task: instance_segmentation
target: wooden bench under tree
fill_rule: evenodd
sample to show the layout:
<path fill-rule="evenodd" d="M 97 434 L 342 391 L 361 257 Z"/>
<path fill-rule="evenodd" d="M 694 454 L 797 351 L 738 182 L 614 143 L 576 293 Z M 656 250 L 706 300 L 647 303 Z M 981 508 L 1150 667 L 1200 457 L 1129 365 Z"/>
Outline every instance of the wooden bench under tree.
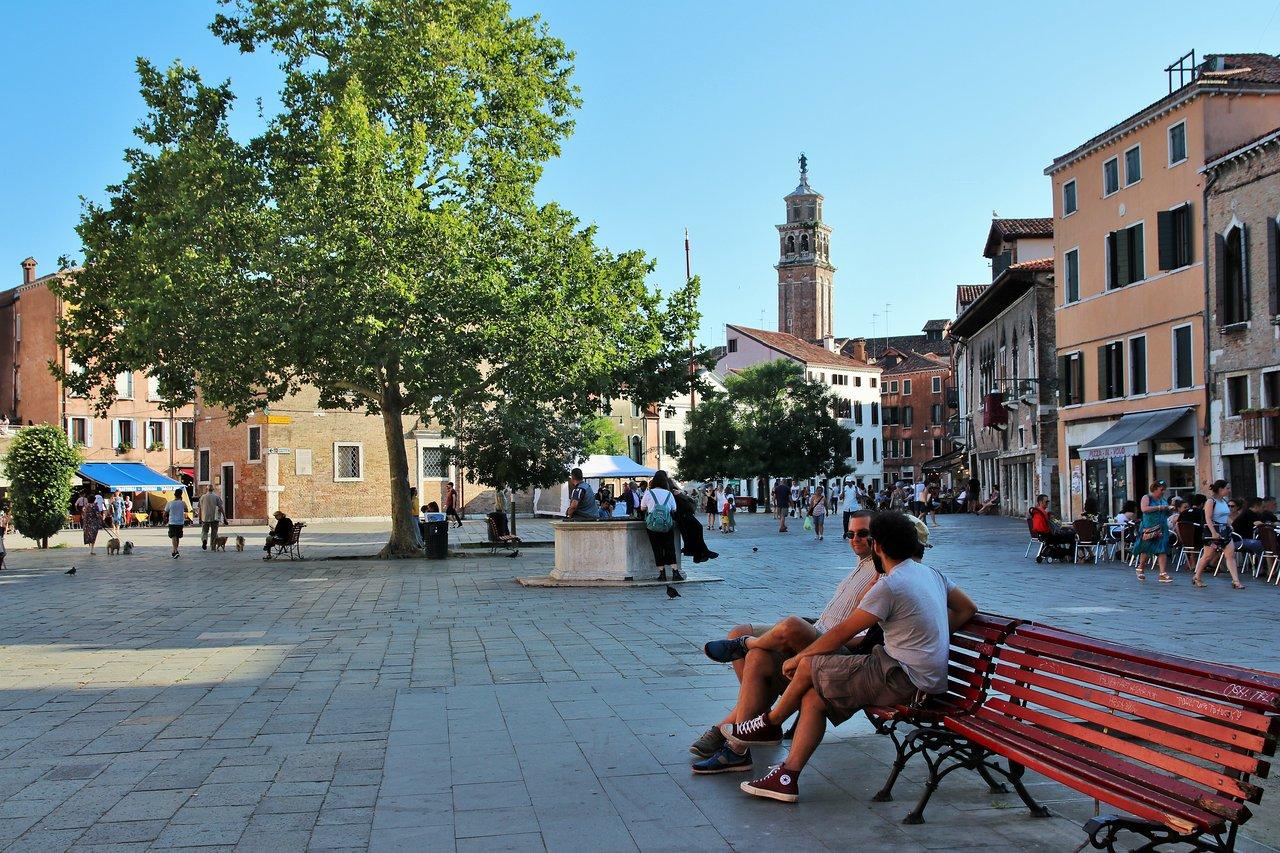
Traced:
<path fill-rule="evenodd" d="M 300 538 L 302 529 L 306 526 L 306 522 L 295 522 L 290 536 L 287 541 L 273 542 L 269 555 L 272 559 L 287 554 L 291 560 L 301 559 L 300 546 Z"/>

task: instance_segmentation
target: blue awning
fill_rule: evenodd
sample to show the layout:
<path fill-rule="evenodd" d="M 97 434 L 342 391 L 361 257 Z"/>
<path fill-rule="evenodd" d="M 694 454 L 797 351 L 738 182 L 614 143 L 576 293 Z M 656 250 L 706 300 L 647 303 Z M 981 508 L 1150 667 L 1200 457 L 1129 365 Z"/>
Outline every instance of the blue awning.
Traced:
<path fill-rule="evenodd" d="M 82 465 L 79 470 L 80 476 L 113 490 L 132 491 L 160 491 L 183 487 L 182 483 L 158 473 L 141 463 L 131 462 L 90 462 Z"/>

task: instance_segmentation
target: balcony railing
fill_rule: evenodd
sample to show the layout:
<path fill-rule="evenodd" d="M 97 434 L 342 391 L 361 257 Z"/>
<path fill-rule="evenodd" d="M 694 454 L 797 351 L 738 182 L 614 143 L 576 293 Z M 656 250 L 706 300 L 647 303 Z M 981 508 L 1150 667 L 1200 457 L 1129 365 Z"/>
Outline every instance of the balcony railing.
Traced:
<path fill-rule="evenodd" d="M 1280 448 L 1280 408 L 1246 411 L 1241 413 L 1244 427 L 1244 446 L 1248 449 L 1269 449 Z"/>

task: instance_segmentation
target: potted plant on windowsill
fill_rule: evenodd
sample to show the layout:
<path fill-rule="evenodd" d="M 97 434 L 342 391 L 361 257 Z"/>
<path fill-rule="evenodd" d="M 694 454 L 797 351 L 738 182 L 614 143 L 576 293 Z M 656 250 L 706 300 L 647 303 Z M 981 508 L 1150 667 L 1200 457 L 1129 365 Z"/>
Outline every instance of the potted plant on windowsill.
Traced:
<path fill-rule="evenodd" d="M 152 441 L 147 448 L 148 451 L 155 452 L 162 451 L 164 447 L 163 443 L 159 441 Z"/>
<path fill-rule="evenodd" d="M 133 450 L 133 444 L 128 441 L 121 441 L 116 447 L 117 454 L 123 454 Z"/>

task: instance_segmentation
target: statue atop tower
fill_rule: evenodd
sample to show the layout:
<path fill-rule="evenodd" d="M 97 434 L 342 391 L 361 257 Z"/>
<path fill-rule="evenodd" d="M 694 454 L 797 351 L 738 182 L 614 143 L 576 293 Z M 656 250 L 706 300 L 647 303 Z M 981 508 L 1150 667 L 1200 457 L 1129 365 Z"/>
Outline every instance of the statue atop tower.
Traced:
<path fill-rule="evenodd" d="M 836 269 L 829 260 L 829 241 L 831 230 L 822 220 L 823 196 L 811 188 L 808 181 L 808 158 L 802 153 L 799 158 L 800 181 L 796 189 L 784 197 L 786 222 L 777 226 L 780 242 L 780 258 L 777 264 L 779 296 L 778 311 L 778 329 L 808 341 L 819 342 L 833 333 L 833 275 Z"/>

